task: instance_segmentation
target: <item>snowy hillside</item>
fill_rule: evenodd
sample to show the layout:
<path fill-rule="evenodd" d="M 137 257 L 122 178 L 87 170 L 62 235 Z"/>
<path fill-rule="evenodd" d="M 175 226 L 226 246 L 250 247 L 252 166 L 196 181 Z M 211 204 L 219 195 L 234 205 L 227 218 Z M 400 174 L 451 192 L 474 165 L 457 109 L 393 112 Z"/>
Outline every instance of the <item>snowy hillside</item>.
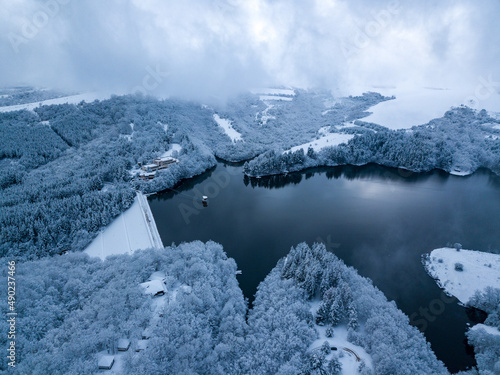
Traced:
<path fill-rule="evenodd" d="M 387 96 L 395 96 L 395 99 L 377 104 L 369 110 L 373 113 L 364 119 L 364 121 L 371 122 L 384 126 L 391 129 L 408 129 L 414 126 L 426 124 L 433 119 L 442 117 L 447 111 L 454 107 L 461 105 L 466 105 L 476 109 L 485 109 L 491 112 L 500 112 L 500 94 L 496 92 L 492 92 L 488 95 L 483 96 L 479 95 L 482 100 L 476 98 L 474 90 L 439 88 L 413 88 L 409 89 L 401 88 L 377 88 L 373 90 Z"/>
<path fill-rule="evenodd" d="M 482 292 L 488 287 L 500 287 L 500 255 L 478 251 L 466 250 L 462 250 L 458 251 L 453 248 L 440 248 L 432 251 L 424 266 L 431 277 L 436 278 L 437 284 L 449 294 L 454 296 L 464 304 L 469 301 L 476 291 Z"/>
<path fill-rule="evenodd" d="M 67 96 L 35 102 L 0 107 L 0 112 L 9 112 L 23 110 L 33 110 L 40 106 L 47 105 L 70 104 L 77 104 L 83 101 L 89 103 L 95 100 L 102 100 L 106 99 L 110 96 L 108 95 L 96 93 L 86 93 L 82 94 Z"/>

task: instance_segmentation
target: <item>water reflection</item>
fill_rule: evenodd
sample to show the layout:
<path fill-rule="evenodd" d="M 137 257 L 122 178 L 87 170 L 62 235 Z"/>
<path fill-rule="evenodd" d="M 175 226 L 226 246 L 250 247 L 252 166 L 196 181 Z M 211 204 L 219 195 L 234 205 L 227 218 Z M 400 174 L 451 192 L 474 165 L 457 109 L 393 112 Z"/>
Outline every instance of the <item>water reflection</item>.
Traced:
<path fill-rule="evenodd" d="M 445 184 L 450 175 L 444 171 L 436 170 L 431 172 L 419 174 L 408 171 L 402 171 L 401 169 L 384 167 L 374 164 L 369 164 L 364 166 L 350 166 L 324 167 L 312 168 L 305 171 L 291 173 L 284 175 L 276 175 L 257 178 L 251 178 L 245 175 L 243 179 L 245 186 L 258 187 L 262 187 L 270 189 L 277 189 L 285 187 L 288 185 L 295 185 L 300 183 L 303 179 L 307 180 L 315 176 L 320 176 L 324 175 L 328 179 L 364 180 L 383 182 L 410 184 L 421 183 L 432 177 L 439 177 L 438 182 Z M 496 179 L 492 176 L 492 181 Z"/>

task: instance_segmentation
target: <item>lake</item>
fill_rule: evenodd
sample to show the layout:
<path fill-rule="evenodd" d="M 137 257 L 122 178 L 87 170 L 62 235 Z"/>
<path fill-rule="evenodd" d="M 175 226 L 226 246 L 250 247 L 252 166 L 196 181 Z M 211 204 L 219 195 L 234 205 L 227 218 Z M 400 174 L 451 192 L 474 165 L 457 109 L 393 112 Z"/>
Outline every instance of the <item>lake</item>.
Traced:
<path fill-rule="evenodd" d="M 465 249 L 488 250 L 500 249 L 500 178 L 483 169 L 468 177 L 458 177 L 439 171 L 421 174 L 373 165 L 310 169 L 300 173 L 256 179 L 244 178 L 241 165 L 221 163 L 203 175 L 183 182 L 173 190 L 148 198 L 164 245 L 196 240 L 220 242 L 229 256 L 235 259 L 242 273 L 238 279 L 244 294 L 251 302 L 258 286 L 281 257 L 287 254 L 291 247 L 301 242 L 321 242 L 348 265 L 356 268 L 361 275 L 370 278 L 389 300 L 394 300 L 397 305 L 426 336 L 437 356 L 453 372 L 475 365 L 472 348 L 468 346 L 464 334 L 468 325 L 485 318 L 458 305 L 456 300 L 447 298 L 425 271 L 421 262 L 422 255 L 450 243 L 460 242 Z M 208 196 L 207 208 L 202 205 L 202 195 Z"/>

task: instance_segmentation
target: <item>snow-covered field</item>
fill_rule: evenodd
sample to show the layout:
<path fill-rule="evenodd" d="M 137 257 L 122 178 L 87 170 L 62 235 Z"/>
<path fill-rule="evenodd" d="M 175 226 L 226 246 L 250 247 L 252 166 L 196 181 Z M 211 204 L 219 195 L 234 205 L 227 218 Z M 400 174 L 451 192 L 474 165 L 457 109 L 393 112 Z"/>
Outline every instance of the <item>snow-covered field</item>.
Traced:
<path fill-rule="evenodd" d="M 153 248 L 164 248 L 158 232 L 154 218 L 150 210 L 146 197 L 142 194 L 138 193 L 132 206 L 126 211 L 120 215 L 95 238 L 84 251 L 91 256 L 98 257 L 104 260 L 107 256 L 119 254 L 129 254 L 134 252 L 135 250 Z"/>
<path fill-rule="evenodd" d="M 235 130 L 232 126 L 230 121 L 226 119 L 222 119 L 218 114 L 214 114 L 213 117 L 215 121 L 231 139 L 233 143 L 242 140 L 242 137 L 240 133 Z"/>
<path fill-rule="evenodd" d="M 485 109 L 491 112 L 496 112 L 500 111 L 500 94 L 493 92 L 489 95 L 480 95 L 476 98 L 475 90 L 457 89 L 446 89 L 426 88 L 414 89 L 392 88 L 372 88 L 366 91 L 376 91 L 386 96 L 390 96 L 394 95 L 397 99 L 381 102 L 368 110 L 373 113 L 369 116 L 363 119 L 363 121 L 372 122 L 393 129 L 406 129 L 416 125 L 421 125 L 426 123 L 433 119 L 442 117 L 452 106 L 467 105 L 475 109 Z M 471 104 L 470 100 L 478 99 Z M 481 93 L 485 92 L 484 88 Z"/>
<path fill-rule="evenodd" d="M 428 260 L 425 265 L 427 272 L 437 280 L 438 285 L 442 288 L 449 294 L 454 296 L 465 305 L 474 294 L 476 290 L 484 291 L 489 285 L 491 287 L 500 288 L 500 255 L 496 254 L 467 250 L 462 250 L 458 251 L 453 248 L 440 248 L 432 251 Z M 463 264 L 463 271 L 454 270 L 457 263 Z"/>
<path fill-rule="evenodd" d="M 95 100 L 103 100 L 109 98 L 109 95 L 105 94 L 95 93 L 87 93 L 83 94 L 69 96 L 52 99 L 36 102 L 17 105 L 0 107 L 0 112 L 8 112 L 21 110 L 25 109 L 28 110 L 32 110 L 36 108 L 41 105 L 49 105 L 66 104 L 64 103 L 73 104 L 77 104 L 83 101 L 87 102 L 91 102 Z"/>
<path fill-rule="evenodd" d="M 316 151 L 318 151 L 325 147 L 334 146 L 347 142 L 355 136 L 351 134 L 331 133 L 320 132 L 323 128 L 318 132 L 323 135 L 319 138 L 307 143 L 293 147 L 289 150 L 284 152 L 290 151 L 294 152 L 302 148 L 306 153 L 310 146 Z"/>
<path fill-rule="evenodd" d="M 360 364 L 355 355 L 348 351 L 349 350 L 353 351 L 373 372 L 373 365 L 371 356 L 361 347 L 353 344 L 347 340 L 347 326 L 343 325 L 335 326 L 333 337 L 326 337 L 326 327 L 317 325 L 315 327 L 320 337 L 310 345 L 309 350 L 318 350 L 326 340 L 329 343 L 330 347 L 334 347 L 338 350 L 333 351 L 325 358 L 330 361 L 334 355 L 339 355 L 339 360 L 342 366 L 342 370 L 341 375 L 356 375 L 359 373 L 358 369 Z M 320 305 L 320 301 L 313 301 L 311 304 L 311 311 L 314 316 Z"/>

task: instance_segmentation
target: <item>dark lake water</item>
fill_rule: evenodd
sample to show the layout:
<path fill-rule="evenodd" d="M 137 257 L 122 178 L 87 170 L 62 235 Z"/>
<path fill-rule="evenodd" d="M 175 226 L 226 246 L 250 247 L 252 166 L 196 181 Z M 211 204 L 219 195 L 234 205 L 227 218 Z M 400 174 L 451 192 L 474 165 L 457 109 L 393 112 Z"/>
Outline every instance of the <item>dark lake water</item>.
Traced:
<path fill-rule="evenodd" d="M 472 348 L 467 346 L 464 334 L 468 324 L 477 321 L 477 316 L 444 296 L 434 281 L 426 273 L 421 263 L 421 255 L 449 243 L 460 242 L 466 249 L 489 250 L 500 249 L 500 178 L 487 171 L 480 171 L 469 177 L 455 177 L 439 171 L 423 174 L 414 174 L 378 166 L 321 168 L 288 175 L 257 179 L 248 179 L 243 176 L 241 166 L 219 164 L 209 172 L 184 182 L 173 191 L 150 197 L 149 202 L 164 244 L 178 243 L 195 240 L 213 240 L 222 244 L 228 255 L 235 259 L 242 273 L 238 279 L 245 296 L 252 300 L 258 285 L 281 258 L 287 254 L 292 246 L 304 241 L 310 244 L 321 241 L 348 265 L 356 268 L 361 275 L 371 278 L 376 286 L 383 291 L 387 298 L 395 301 L 397 305 L 426 336 L 437 356 L 453 373 L 475 364 Z M 201 205 L 201 195 L 209 196 L 207 208 Z"/>

